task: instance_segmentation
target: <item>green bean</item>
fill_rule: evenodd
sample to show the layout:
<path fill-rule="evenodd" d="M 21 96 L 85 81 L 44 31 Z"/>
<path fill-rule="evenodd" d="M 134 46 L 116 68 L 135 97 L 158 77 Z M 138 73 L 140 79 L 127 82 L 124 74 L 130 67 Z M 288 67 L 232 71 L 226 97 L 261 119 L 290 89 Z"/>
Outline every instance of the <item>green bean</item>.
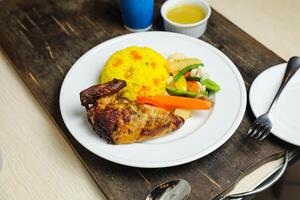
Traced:
<path fill-rule="evenodd" d="M 215 82 L 209 79 L 204 79 L 206 80 L 202 80 L 200 83 L 205 86 L 206 86 L 206 89 L 212 91 L 212 92 L 216 92 L 220 90 L 221 89 L 219 85 Z"/>
<path fill-rule="evenodd" d="M 169 94 L 173 96 L 182 96 L 189 97 L 193 98 L 196 97 L 201 94 L 207 96 L 208 96 L 208 91 L 201 91 L 198 93 L 186 91 L 175 89 L 177 88 L 167 87 L 166 90 L 168 93 Z"/>
<path fill-rule="evenodd" d="M 193 64 L 195 65 L 191 65 L 184 68 L 178 72 L 174 78 L 174 81 L 176 81 L 187 72 L 191 70 L 200 67 L 198 66 L 203 66 L 203 64 Z"/>

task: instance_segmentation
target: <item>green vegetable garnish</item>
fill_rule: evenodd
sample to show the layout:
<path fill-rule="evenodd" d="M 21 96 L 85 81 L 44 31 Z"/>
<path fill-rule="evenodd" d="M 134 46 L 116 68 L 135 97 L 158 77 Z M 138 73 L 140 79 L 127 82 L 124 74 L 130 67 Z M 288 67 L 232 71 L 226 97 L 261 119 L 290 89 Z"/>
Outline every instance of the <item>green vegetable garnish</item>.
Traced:
<path fill-rule="evenodd" d="M 169 94 L 173 96 L 182 96 L 189 97 L 193 98 L 196 97 L 201 94 L 204 95 L 208 96 L 208 92 L 206 91 L 202 91 L 198 93 L 186 91 L 179 90 L 175 88 L 169 87 L 167 87 L 166 90 L 168 93 Z"/>
<path fill-rule="evenodd" d="M 206 80 L 202 80 L 200 83 L 205 86 L 206 86 L 206 89 L 212 91 L 212 92 L 216 92 L 220 90 L 221 89 L 219 85 L 215 82 L 209 79 L 204 79 Z"/>
<path fill-rule="evenodd" d="M 209 97 L 210 93 L 209 95 L 209 91 L 205 90 L 206 91 L 201 91 L 198 93 L 206 96 Z"/>
<path fill-rule="evenodd" d="M 193 64 L 195 65 L 191 65 L 184 68 L 178 72 L 174 78 L 174 81 L 176 81 L 187 72 L 191 70 L 200 67 L 198 66 L 203 66 L 203 64 Z"/>

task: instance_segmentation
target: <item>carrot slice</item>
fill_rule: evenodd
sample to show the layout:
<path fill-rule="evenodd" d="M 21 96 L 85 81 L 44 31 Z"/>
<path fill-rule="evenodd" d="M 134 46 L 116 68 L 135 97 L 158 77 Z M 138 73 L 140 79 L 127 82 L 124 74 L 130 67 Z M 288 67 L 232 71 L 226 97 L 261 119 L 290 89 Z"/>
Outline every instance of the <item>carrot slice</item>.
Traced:
<path fill-rule="evenodd" d="M 140 104 L 148 104 L 159 107 L 168 108 L 179 108 L 192 109 L 207 110 L 211 108 L 212 106 L 212 102 L 199 99 L 195 99 L 186 97 L 172 96 L 158 96 L 152 97 L 140 96 L 138 97 L 137 98 L 137 102 Z"/>
<path fill-rule="evenodd" d="M 155 101 L 154 99 L 151 103 L 150 101 L 151 100 L 146 98 L 150 98 L 152 97 L 140 96 L 138 97 L 137 98 L 137 103 L 140 104 L 149 104 L 153 106 L 159 107 L 166 110 L 167 111 L 171 111 L 175 109 L 175 108 L 170 107 Z"/>
<path fill-rule="evenodd" d="M 199 91 L 199 86 L 197 82 L 198 81 L 187 81 L 187 85 L 188 91 L 198 93 Z"/>
<path fill-rule="evenodd" d="M 185 73 L 184 76 L 185 78 L 190 77 L 190 73 L 191 75 L 190 71 L 189 71 Z"/>

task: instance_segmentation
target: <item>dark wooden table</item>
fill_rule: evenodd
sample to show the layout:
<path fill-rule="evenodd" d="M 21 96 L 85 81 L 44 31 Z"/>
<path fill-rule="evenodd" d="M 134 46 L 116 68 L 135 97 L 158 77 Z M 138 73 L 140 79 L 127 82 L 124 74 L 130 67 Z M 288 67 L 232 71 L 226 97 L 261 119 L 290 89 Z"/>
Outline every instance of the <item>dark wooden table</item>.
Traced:
<path fill-rule="evenodd" d="M 105 0 L 66 0 L 62 1 L 42 0 L 2 0 L 0 4 L 0 44 L 2 49 L 14 64 L 15 69 L 41 105 L 61 130 L 66 139 L 108 199 L 115 200 L 143 199 L 150 190 L 160 183 L 172 179 L 183 178 L 189 181 L 193 188 L 190 199 L 215 199 L 233 187 L 240 178 L 265 163 L 282 155 L 290 146 L 272 136 L 260 143 L 248 138 L 245 134 L 254 117 L 248 104 L 243 121 L 233 136 L 219 149 L 203 158 L 187 164 L 171 168 L 157 169 L 145 169 L 128 167 L 115 164 L 94 155 L 79 144 L 68 131 L 61 118 L 58 102 L 60 87 L 65 76 L 72 65 L 82 54 L 95 45 L 114 37 L 128 33 L 122 26 L 119 8 L 115 1 Z M 281 58 L 252 38 L 218 13 L 213 11 L 206 33 L 200 38 L 216 47 L 226 54 L 237 66 L 243 76 L 247 90 L 254 79 L 261 71 L 273 65 L 284 62 Z M 153 30 L 162 30 L 162 21 L 158 11 L 162 1 L 156 1 L 156 15 Z"/>

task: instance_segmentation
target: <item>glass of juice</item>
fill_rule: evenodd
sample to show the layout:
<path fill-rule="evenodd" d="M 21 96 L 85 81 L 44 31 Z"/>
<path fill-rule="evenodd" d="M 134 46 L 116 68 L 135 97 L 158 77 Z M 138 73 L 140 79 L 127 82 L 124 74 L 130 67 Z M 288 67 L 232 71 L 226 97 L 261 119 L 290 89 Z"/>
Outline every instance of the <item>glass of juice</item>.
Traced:
<path fill-rule="evenodd" d="M 145 31 L 151 28 L 153 19 L 154 7 L 154 0 L 120 0 L 120 5 L 122 16 L 123 23 L 126 29 L 127 29 L 134 32 Z"/>

